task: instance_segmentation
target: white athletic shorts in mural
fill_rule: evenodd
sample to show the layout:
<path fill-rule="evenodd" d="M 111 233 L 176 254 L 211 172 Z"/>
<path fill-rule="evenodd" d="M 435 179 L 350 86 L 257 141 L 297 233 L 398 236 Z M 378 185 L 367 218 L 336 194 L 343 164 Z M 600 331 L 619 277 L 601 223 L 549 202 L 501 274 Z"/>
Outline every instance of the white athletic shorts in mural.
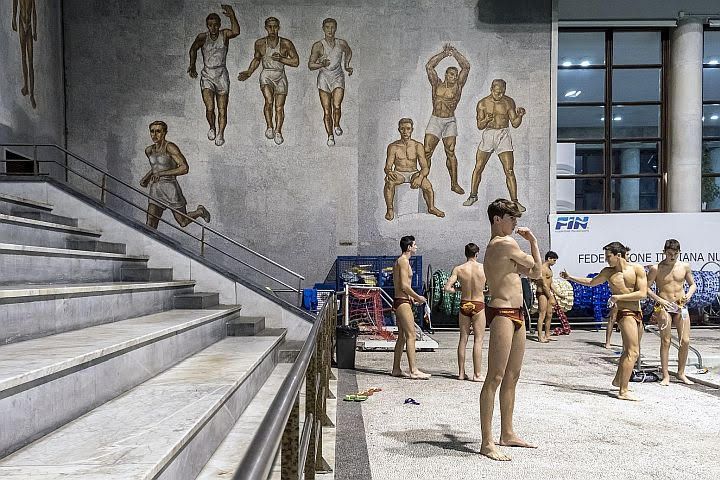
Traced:
<path fill-rule="evenodd" d="M 288 90 L 288 82 L 284 70 L 263 69 L 260 74 L 260 86 L 269 85 L 273 87 L 274 94 L 287 94 Z"/>
<path fill-rule="evenodd" d="M 403 184 L 407 183 L 411 183 L 413 177 L 421 172 L 417 171 L 419 170 L 413 171 L 404 171 L 394 170 L 394 173 L 398 174 L 403 177 L 404 181 L 402 182 Z"/>
<path fill-rule="evenodd" d="M 438 138 L 455 137 L 458 135 L 456 119 L 454 116 L 443 118 L 441 117 L 431 116 L 426 129 L 425 134 L 431 134 Z"/>
<path fill-rule="evenodd" d="M 208 89 L 219 95 L 227 95 L 229 92 L 229 86 L 230 86 L 228 69 L 224 66 L 211 68 L 206 67 L 201 70 L 200 80 L 201 90 Z"/>
<path fill-rule="evenodd" d="M 174 177 L 160 177 L 160 180 L 149 184 L 149 195 L 160 202 L 156 202 L 150 199 L 150 204 L 154 204 L 164 208 L 170 207 L 176 209 L 184 208 L 187 204 L 187 202 L 177 181 Z"/>
<path fill-rule="evenodd" d="M 482 132 L 481 140 L 477 150 L 489 153 L 494 152 L 498 154 L 506 152 L 513 152 L 513 147 L 510 135 L 509 128 L 495 129 L 486 128 Z"/>
<path fill-rule="evenodd" d="M 320 90 L 330 93 L 337 88 L 345 89 L 345 78 L 344 73 L 341 67 L 331 70 L 322 69 L 318 72 L 317 87 Z"/>

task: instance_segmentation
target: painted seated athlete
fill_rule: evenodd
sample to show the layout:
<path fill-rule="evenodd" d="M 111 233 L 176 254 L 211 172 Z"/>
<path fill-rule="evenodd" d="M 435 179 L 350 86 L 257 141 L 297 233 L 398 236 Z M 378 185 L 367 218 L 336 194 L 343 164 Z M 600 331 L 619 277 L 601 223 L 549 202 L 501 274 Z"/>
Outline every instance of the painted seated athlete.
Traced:
<path fill-rule="evenodd" d="M 400 245 L 402 253 L 393 266 L 394 294 L 393 311 L 395 311 L 398 336 L 394 350 L 392 376 L 399 377 L 406 377 L 414 379 L 428 379 L 432 376 L 423 372 L 417 368 L 415 345 L 415 325 L 412 307 L 414 303 L 425 304 L 427 300 L 412 289 L 412 270 L 409 260 L 418 251 L 414 236 L 403 236 L 400 241 Z M 405 347 L 409 366 L 409 373 L 404 373 L 401 369 L 401 357 Z"/>
<path fill-rule="evenodd" d="M 471 326 L 473 331 L 474 338 L 473 347 L 473 373 L 472 380 L 477 382 L 482 381 L 480 376 L 482 356 L 482 346 L 485 330 L 484 296 L 485 276 L 483 264 L 476 260 L 480 249 L 475 243 L 470 243 L 465 246 L 466 262 L 453 268 L 451 275 L 443 289 L 448 292 L 455 292 L 454 284 L 459 280 L 462 293 L 459 318 L 460 335 L 457 353 L 459 370 L 458 379 L 463 380 L 467 378 L 465 372 L 465 354 Z"/>
<path fill-rule="evenodd" d="M 662 376 L 661 385 L 665 386 L 669 385 L 669 376 L 668 365 L 672 325 L 677 329 L 679 342 L 677 378 L 685 384 L 694 384 L 685 376 L 685 369 L 688 355 L 690 336 L 690 321 L 685 306 L 697 289 L 689 263 L 678 261 L 680 250 L 680 242 L 675 239 L 668 239 L 665 243 L 663 251 L 665 258 L 658 264 L 651 267 L 648 273 L 648 285 L 657 284 L 657 295 L 648 288 L 648 295 L 656 302 L 653 317 L 660 327 L 661 337 L 660 355 Z M 688 291 L 684 292 L 684 285 L 687 281 Z"/>
<path fill-rule="evenodd" d="M 480 406 L 482 441 L 480 453 L 494 460 L 510 460 L 509 456 L 498 450 L 492 436 L 492 422 L 496 390 L 500 388 L 501 429 L 499 445 L 514 447 L 536 448 L 515 435 L 512 422 L 516 387 L 520 373 L 524 354 L 526 333 L 523 315 L 523 290 L 519 274 L 525 274 L 531 279 L 537 279 L 541 274 L 542 263 L 537 240 L 528 228 L 517 228 L 516 232 L 530 244 L 532 255 L 525 253 L 511 236 L 515 230 L 517 221 L 521 214 L 516 203 L 506 199 L 498 199 L 489 205 L 488 212 L 492 235 L 485 252 L 484 265 L 491 301 L 485 309 L 487 325 L 490 329 L 487 373 L 480 396 Z"/>
<path fill-rule="evenodd" d="M 555 292 L 552 283 L 553 273 L 551 268 L 556 262 L 558 258 L 558 254 L 552 251 L 548 251 L 545 256 L 545 261 L 543 264 L 541 278 L 535 281 L 536 287 L 536 295 L 538 302 L 538 315 L 537 332 L 538 342 L 543 343 L 550 343 L 550 332 L 553 310 L 557 302 Z M 546 332 L 543 338 L 543 330 Z"/>
<path fill-rule="evenodd" d="M 617 305 L 617 322 L 621 331 L 623 342 L 623 352 L 620 358 L 617 371 L 612 385 L 619 388 L 618 398 L 622 400 L 639 400 L 629 392 L 629 382 L 633 368 L 639 356 L 639 347 L 643 327 L 640 303 L 647 295 L 647 279 L 644 268 L 638 264 L 628 262 L 625 257 L 629 249 L 621 243 L 616 241 L 603 247 L 608 267 L 603 268 L 599 274 L 593 278 L 573 277 L 564 271 L 560 274 L 565 279 L 588 286 L 596 286 L 608 281 L 611 292 L 610 302 Z"/>

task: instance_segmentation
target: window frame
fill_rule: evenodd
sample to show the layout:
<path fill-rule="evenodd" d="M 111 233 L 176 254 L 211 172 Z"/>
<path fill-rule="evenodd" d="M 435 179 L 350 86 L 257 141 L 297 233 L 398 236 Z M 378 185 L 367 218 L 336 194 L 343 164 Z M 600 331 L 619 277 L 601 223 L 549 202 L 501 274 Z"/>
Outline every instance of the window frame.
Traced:
<path fill-rule="evenodd" d="M 701 121 L 702 141 L 702 155 L 705 156 L 704 148 L 705 142 L 712 141 L 720 141 L 720 135 L 716 136 L 706 135 L 704 133 L 704 129 Z M 705 88 L 704 81 L 705 76 L 704 74 L 706 69 L 720 69 L 720 64 L 710 65 L 712 64 L 705 64 L 703 60 L 702 68 L 702 83 L 703 93 Z M 712 28 L 705 24 L 703 31 L 703 59 L 705 58 L 705 33 L 709 31 L 720 32 L 720 28 Z M 703 111 L 706 105 L 720 105 L 720 98 L 708 100 L 705 99 L 703 94 L 702 103 Z M 712 173 L 705 173 L 701 171 L 701 186 L 706 178 L 720 178 L 720 172 Z M 705 202 L 701 202 L 701 212 L 719 212 L 720 208 L 710 209 L 704 207 Z"/>
<path fill-rule="evenodd" d="M 667 124 L 666 117 L 667 107 L 667 62 L 669 51 L 668 39 L 669 33 L 667 28 L 650 27 L 646 28 L 581 28 L 565 27 L 558 30 L 559 34 L 566 32 L 577 33 L 604 32 L 605 56 L 603 64 L 584 66 L 579 65 L 563 66 L 558 58 L 557 71 L 576 70 L 604 70 L 604 100 L 600 102 L 565 102 L 560 100 L 560 92 L 558 92 L 557 108 L 574 106 L 579 107 L 604 107 L 604 138 L 584 138 L 562 137 L 558 133 L 556 143 L 593 144 L 602 145 L 604 166 L 602 174 L 556 174 L 556 181 L 573 179 L 577 180 L 604 178 L 603 210 L 576 209 L 571 211 L 563 209 L 562 213 L 648 213 L 663 212 L 667 211 L 666 184 L 667 151 L 665 143 Z M 628 64 L 614 65 L 613 60 L 613 36 L 614 32 L 660 32 L 660 64 Z M 660 93 L 657 101 L 613 101 L 612 96 L 613 70 L 641 70 L 660 69 Z M 613 107 L 638 106 L 659 106 L 659 113 L 658 137 L 622 137 L 614 138 L 612 132 Z M 658 208 L 653 210 L 624 210 L 614 209 L 612 191 L 613 180 L 627 178 L 657 178 L 658 190 Z M 612 171 L 613 146 L 630 142 L 657 143 L 658 173 L 640 173 L 626 174 L 616 173 Z M 714 175 L 720 177 L 720 173 Z"/>

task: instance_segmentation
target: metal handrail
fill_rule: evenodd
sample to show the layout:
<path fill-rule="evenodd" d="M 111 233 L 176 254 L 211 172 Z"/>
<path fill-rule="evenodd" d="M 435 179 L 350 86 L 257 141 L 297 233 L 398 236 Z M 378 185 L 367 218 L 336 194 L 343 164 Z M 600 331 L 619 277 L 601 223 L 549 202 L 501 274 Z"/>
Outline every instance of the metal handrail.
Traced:
<path fill-rule="evenodd" d="M 167 205 L 166 209 L 187 218 L 192 223 L 196 224 L 201 228 L 202 238 L 198 238 L 184 229 L 179 228 L 161 218 L 159 220 L 201 243 L 201 250 L 204 251 L 205 245 L 229 257 L 256 272 L 286 287 L 295 293 L 301 293 L 301 282 L 306 279 L 301 275 L 208 226 L 202 224 L 184 213 Z M 159 203 L 160 201 L 102 169 L 76 154 L 58 145 L 50 143 L 0 143 L 0 147 L 32 147 L 34 159 L 30 160 L 16 159 L 2 159 L 3 162 L 27 162 L 32 161 L 34 164 L 33 175 L 40 174 L 37 164 L 42 163 L 53 163 L 63 168 L 67 177 L 67 172 L 71 172 L 95 186 L 101 189 L 101 197 L 104 201 L 106 192 L 149 215 L 147 210 L 107 188 L 107 177 L 147 199 Z M 212 233 L 250 254 L 280 269 L 294 277 L 299 281 L 299 288 L 294 287 L 253 266 L 246 263 L 222 249 L 205 241 L 205 230 Z M 70 167 L 67 163 L 67 158 L 65 164 L 53 159 L 47 160 L 39 160 L 37 154 L 38 148 L 54 148 L 75 159 L 103 175 L 102 184 L 96 182 Z"/>
<path fill-rule="evenodd" d="M 321 310 L 297 358 L 282 384 L 250 443 L 245 450 L 254 454 L 245 456 L 234 473 L 233 480 L 267 480 L 281 442 L 286 443 L 286 427 L 296 405 L 303 381 L 305 380 L 306 388 L 315 394 L 320 393 L 323 399 L 321 412 L 324 416 L 324 389 L 329 379 L 329 354 L 333 336 L 336 317 L 336 298 L 333 293 L 328 299 Z M 292 472 L 290 476 L 297 478 L 307 478 L 308 467 L 313 472 L 309 477 L 314 478 L 317 453 L 313 447 L 321 436 L 321 432 L 315 432 L 321 420 L 315 411 L 306 413 L 302 437 L 296 433 L 288 450 L 298 454 L 291 467 Z M 306 398 L 306 410 L 311 403 L 317 407 L 309 394 Z M 283 472 L 282 479 L 290 478 Z M 308 466 L 304 466 L 309 459 Z"/>

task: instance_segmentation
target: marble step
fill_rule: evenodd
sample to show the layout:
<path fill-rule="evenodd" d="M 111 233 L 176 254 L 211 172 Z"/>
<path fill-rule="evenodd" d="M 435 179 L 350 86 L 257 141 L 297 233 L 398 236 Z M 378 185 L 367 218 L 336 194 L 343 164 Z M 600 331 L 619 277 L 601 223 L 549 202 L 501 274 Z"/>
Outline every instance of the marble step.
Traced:
<path fill-rule="evenodd" d="M 244 411 L 231 430 L 198 475 L 196 480 L 216 480 L 233 478 L 236 469 L 246 454 L 248 446 L 290 370 L 293 365 L 285 363 L 280 363 L 275 368 L 264 384 Z"/>
<path fill-rule="evenodd" d="M 78 219 L 54 214 L 46 211 L 36 210 L 31 210 L 24 207 L 19 207 L 10 209 L 10 214 L 16 216 L 29 219 L 46 222 L 59 224 L 74 227 L 78 227 Z"/>
<path fill-rule="evenodd" d="M 53 206 L 47 203 L 35 200 L 28 199 L 13 195 L 5 193 L 0 193 L 0 205 L 8 205 L 18 206 L 36 209 L 36 210 L 49 212 L 53 210 Z"/>
<path fill-rule="evenodd" d="M 194 281 L 174 281 L 170 282 L 112 283 L 64 284 L 48 284 L 44 285 L 30 284 L 0 286 L 0 345 L 6 344 L 126 319 L 173 309 L 173 301 L 175 295 L 193 292 Z"/>
<path fill-rule="evenodd" d="M 122 254 L 76 250 L 71 249 L 11 244 L 0 244 L 0 270 L 2 274 L 0 284 L 27 283 L 74 283 L 122 281 L 122 267 L 132 265 L 146 265 L 148 256 L 134 256 Z"/>
<path fill-rule="evenodd" d="M 121 281 L 130 281 L 134 282 L 149 281 L 172 281 L 173 277 L 173 268 L 149 268 L 130 266 L 128 267 L 121 267 Z"/>
<path fill-rule="evenodd" d="M 160 374 L 12 454 L 0 461 L 0 479 L 50 478 L 95 479 L 156 479 L 193 480 L 224 439 L 276 366 L 276 348 L 283 337 L 230 337 L 216 343 Z"/>
<path fill-rule="evenodd" d="M 175 308 L 180 309 L 188 308 L 195 309 L 211 308 L 219 304 L 219 293 L 215 292 L 193 292 L 195 293 L 177 295 L 175 299 Z"/>
<path fill-rule="evenodd" d="M 70 238 L 65 240 L 65 247 L 68 249 L 89 251 L 111 253 L 122 254 L 126 254 L 126 244 L 122 243 L 107 242 L 96 240 L 74 238 Z"/>
<path fill-rule="evenodd" d="M 236 316 L 232 321 L 228 322 L 227 329 L 227 336 L 254 336 L 265 329 L 265 317 L 243 316 Z"/>
<path fill-rule="evenodd" d="M 67 241 L 75 239 L 95 239 L 101 236 L 103 232 L 79 227 L 74 227 L 48 222 L 44 222 L 0 213 L 0 243 L 5 243 L 23 245 L 31 245 L 58 248 L 72 248 L 67 246 Z"/>
<path fill-rule="evenodd" d="M 240 312 L 239 305 L 227 308 L 212 310 L 172 310 L 27 341 L 0 346 L 0 416 L 3 420 L 0 432 L 0 458 L 12 452 L 145 381 L 187 357 L 223 338 L 226 323 Z"/>

